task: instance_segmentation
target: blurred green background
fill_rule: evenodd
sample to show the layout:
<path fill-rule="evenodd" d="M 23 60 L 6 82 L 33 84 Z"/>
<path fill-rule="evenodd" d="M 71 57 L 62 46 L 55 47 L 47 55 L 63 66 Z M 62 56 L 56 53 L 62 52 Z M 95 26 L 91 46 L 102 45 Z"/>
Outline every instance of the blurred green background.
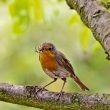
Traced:
<path fill-rule="evenodd" d="M 52 79 L 46 75 L 43 71 L 39 62 L 38 54 L 35 51 L 35 46 L 40 44 L 42 42 L 46 41 L 53 42 L 59 50 L 63 52 L 70 61 L 73 66 L 76 73 L 79 77 L 90 89 L 90 93 L 110 93 L 110 66 L 109 61 L 105 60 L 106 55 L 105 55 L 104 51 L 100 45 L 94 38 L 91 32 L 82 22 L 79 15 L 74 10 L 70 10 L 68 6 L 64 0 L 0 0 L 0 82 L 6 82 L 11 84 L 22 85 L 43 85 L 51 81 Z M 34 108 L 21 106 L 19 105 L 9 104 L 4 102 L 0 102 L 0 110 L 34 110 Z M 68 78 L 68 82 L 66 85 L 64 90 L 67 92 L 76 92 L 83 93 L 77 86 L 72 79 Z M 48 89 L 52 91 L 60 91 L 62 84 L 62 80 L 58 80 L 57 82 L 49 86 Z"/>

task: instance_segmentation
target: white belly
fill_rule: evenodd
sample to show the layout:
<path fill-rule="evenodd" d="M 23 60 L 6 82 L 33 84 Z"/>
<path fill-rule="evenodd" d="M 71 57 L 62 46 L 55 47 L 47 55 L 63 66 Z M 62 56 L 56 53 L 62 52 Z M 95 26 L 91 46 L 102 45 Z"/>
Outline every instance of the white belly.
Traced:
<path fill-rule="evenodd" d="M 46 74 L 52 78 L 65 78 L 70 76 L 70 74 L 66 69 L 62 68 L 58 68 L 57 71 L 53 71 L 51 72 L 47 69 L 44 70 Z"/>

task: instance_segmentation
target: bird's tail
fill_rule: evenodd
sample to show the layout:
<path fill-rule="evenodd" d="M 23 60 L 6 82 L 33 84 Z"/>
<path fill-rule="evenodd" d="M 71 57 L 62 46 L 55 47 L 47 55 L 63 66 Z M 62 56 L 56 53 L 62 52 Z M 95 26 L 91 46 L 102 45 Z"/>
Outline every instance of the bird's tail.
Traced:
<path fill-rule="evenodd" d="M 89 91 L 89 88 L 84 85 L 81 81 L 76 75 L 73 75 L 71 76 L 74 81 L 78 84 L 80 88 L 84 91 L 86 90 Z"/>

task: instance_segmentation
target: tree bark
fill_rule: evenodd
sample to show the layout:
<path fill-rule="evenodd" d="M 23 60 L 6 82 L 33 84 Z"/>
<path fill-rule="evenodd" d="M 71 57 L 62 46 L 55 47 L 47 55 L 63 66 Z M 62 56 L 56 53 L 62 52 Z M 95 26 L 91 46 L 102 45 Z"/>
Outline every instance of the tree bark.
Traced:
<path fill-rule="evenodd" d="M 108 9 L 110 7 L 110 3 L 108 2 L 106 6 L 105 5 L 106 8 L 104 8 L 102 4 L 101 6 L 102 3 L 100 3 L 95 0 L 66 0 L 68 5 L 69 5 L 71 9 L 75 9 L 79 14 L 82 20 L 87 27 L 90 28 L 93 33 L 93 34 L 97 41 L 99 41 L 99 42 L 102 46 L 104 48 L 105 52 L 106 53 L 108 54 L 107 59 L 109 59 L 110 61 L 110 12 L 106 9 L 107 7 Z"/>
<path fill-rule="evenodd" d="M 110 2 L 104 2 L 101 0 L 99 2 L 100 6 L 101 5 L 107 9 L 109 9 L 110 7 Z"/>
<path fill-rule="evenodd" d="M 32 107 L 39 108 L 47 110 L 109 110 L 110 108 L 110 94 L 88 94 L 70 93 L 63 93 L 62 97 L 58 100 L 57 101 L 58 93 L 54 92 L 50 92 L 46 90 L 43 90 L 43 91 L 36 94 L 36 91 L 40 88 L 33 86 L 22 86 L 12 85 L 5 83 L 0 83 L 0 101 L 3 101 L 16 104 L 28 106 Z"/>
<path fill-rule="evenodd" d="M 33 86 L 22 86 L 12 85 L 5 83 L 0 83 L 0 101 L 3 101 L 16 104 L 28 106 L 32 107 L 39 108 L 47 110 L 60 110 L 58 109 L 65 110 L 109 110 L 110 108 L 110 94 L 91 94 L 67 93 L 63 93 L 62 98 L 61 96 L 60 100 L 57 100 L 58 96 L 58 93 L 56 92 L 50 92 L 47 90 L 43 90 L 42 92 L 38 92 L 36 95 L 36 91 L 40 88 Z M 110 59 L 110 15 L 109 11 L 105 8 L 99 3 L 95 0 L 66 0 L 71 9 L 75 9 L 79 14 L 82 20 L 92 31 L 94 36 L 100 43 L 105 50 L 105 51 L 108 55 L 108 59 Z M 109 4 L 108 7 L 110 6 Z"/>

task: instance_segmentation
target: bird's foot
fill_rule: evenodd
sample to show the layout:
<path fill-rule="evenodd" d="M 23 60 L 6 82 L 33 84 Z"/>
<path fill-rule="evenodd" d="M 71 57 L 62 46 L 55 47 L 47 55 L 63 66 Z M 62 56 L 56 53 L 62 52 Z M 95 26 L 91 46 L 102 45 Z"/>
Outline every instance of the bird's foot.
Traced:
<path fill-rule="evenodd" d="M 43 93 L 41 92 L 45 90 L 46 91 L 48 90 L 44 88 L 46 87 L 40 87 L 38 88 L 37 86 L 36 95 L 38 97 L 40 93 Z"/>
<path fill-rule="evenodd" d="M 36 89 L 36 94 L 43 91 L 44 90 L 46 89 L 42 87 L 39 87 L 37 91 Z"/>
<path fill-rule="evenodd" d="M 57 101 L 62 100 L 62 96 L 64 92 L 62 91 L 58 94 Z"/>
<path fill-rule="evenodd" d="M 37 91 L 36 89 L 36 97 L 38 98 L 39 97 L 39 93 L 42 93 L 43 89 L 43 87 L 40 87 L 40 89 L 39 87 Z"/>

